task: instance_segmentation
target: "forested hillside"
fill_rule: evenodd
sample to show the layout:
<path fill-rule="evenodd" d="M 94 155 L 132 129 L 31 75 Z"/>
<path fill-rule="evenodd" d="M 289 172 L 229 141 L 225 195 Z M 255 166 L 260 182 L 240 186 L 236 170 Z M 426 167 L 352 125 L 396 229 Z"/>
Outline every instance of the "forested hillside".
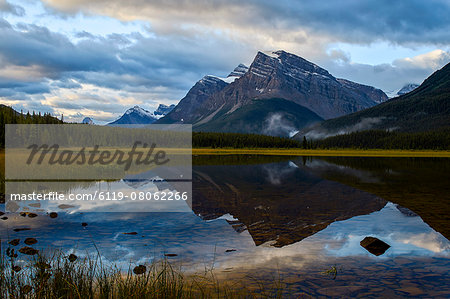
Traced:
<path fill-rule="evenodd" d="M 322 140 L 308 141 L 308 147 L 313 149 L 317 148 L 324 149 L 345 148 L 360 149 L 401 149 L 405 150 L 410 149 L 419 150 L 423 149 L 440 150 L 450 150 L 450 129 L 443 129 L 437 131 L 412 133 L 406 132 L 390 132 L 382 130 L 372 130 L 357 132 L 329 137 Z"/>
<path fill-rule="evenodd" d="M 42 113 L 35 114 L 34 111 L 31 115 L 29 112 L 25 114 L 24 113 L 20 113 L 9 107 L 5 105 L 0 104 L 0 146 L 3 148 L 5 144 L 5 139 L 4 141 L 5 133 L 5 124 L 61 124 L 64 122 L 52 116 L 48 113 L 40 114 Z"/>
<path fill-rule="evenodd" d="M 192 132 L 192 148 L 200 148 L 204 147 L 209 148 L 300 148 L 301 144 L 299 141 L 287 138 L 253 134 L 227 133 L 216 133 L 196 132 Z"/>

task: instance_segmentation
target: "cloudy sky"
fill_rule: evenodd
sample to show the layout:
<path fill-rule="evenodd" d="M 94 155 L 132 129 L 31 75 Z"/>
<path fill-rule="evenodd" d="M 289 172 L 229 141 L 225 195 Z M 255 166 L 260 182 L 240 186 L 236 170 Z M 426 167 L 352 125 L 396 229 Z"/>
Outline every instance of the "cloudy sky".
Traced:
<path fill-rule="evenodd" d="M 56 115 L 63 113 L 66 120 L 79 121 L 87 115 L 99 123 L 113 120 L 130 107 L 136 104 L 153 111 L 159 103 L 177 103 L 194 83 L 206 74 L 225 76 L 240 63 L 250 64 L 258 50 L 265 51 L 282 49 L 303 57 L 329 70 L 333 75 L 380 88 L 388 93 L 399 90 L 405 83 L 420 83 L 433 72 L 450 61 L 450 2 L 446 0 L 389 0 L 305 1 L 273 0 L 174 0 L 156 1 L 134 0 L 0 0 L 0 103 L 11 105 L 16 109 L 50 112 Z"/>

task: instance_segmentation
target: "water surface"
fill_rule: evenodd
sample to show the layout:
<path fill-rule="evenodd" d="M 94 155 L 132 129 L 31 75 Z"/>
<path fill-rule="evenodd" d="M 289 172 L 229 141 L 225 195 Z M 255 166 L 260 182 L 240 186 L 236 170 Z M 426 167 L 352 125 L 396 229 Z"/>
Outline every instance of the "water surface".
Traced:
<path fill-rule="evenodd" d="M 450 296 L 450 245 L 449 239 L 450 186 L 450 160 L 425 158 L 370 158 L 223 156 L 198 156 L 193 158 L 193 199 L 191 207 L 183 202 L 176 203 L 175 212 L 131 213 L 124 209 L 113 208 L 124 212 L 96 212 L 94 207 L 80 205 L 64 209 L 54 208 L 60 216 L 53 220 L 44 213 L 35 218 L 22 217 L 17 214 L 8 214 L 8 220 L 0 221 L 1 239 L 35 237 L 40 241 L 36 246 L 43 250 L 60 249 L 80 255 L 95 254 L 97 248 L 105 260 L 123 265 L 144 263 L 162 258 L 166 253 L 176 254 L 171 260 L 181 265 L 185 271 L 192 272 L 213 268 L 219 277 L 251 282 L 279 277 L 285 282 L 290 295 L 306 294 L 332 296 L 372 295 L 377 296 Z M 109 190 L 173 190 L 174 186 L 166 185 L 156 186 L 152 183 L 125 178 L 121 181 L 109 182 L 74 183 L 67 189 L 80 191 L 90 189 Z M 390 248 L 383 255 L 375 256 L 359 244 L 367 236 L 375 237 L 389 244 Z M 333 267 L 337 269 L 337 276 L 323 274 Z M 26 227 L 32 230 L 16 232 L 12 229 Z M 44 208 L 27 207 L 32 211 Z"/>

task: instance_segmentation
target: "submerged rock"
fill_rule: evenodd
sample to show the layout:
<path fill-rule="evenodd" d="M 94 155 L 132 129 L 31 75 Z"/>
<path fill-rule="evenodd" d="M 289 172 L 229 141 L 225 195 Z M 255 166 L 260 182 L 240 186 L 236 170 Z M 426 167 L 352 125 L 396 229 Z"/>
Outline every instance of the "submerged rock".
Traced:
<path fill-rule="evenodd" d="M 34 238 L 26 238 L 24 242 L 26 245 L 32 245 L 37 243 L 38 241 Z"/>
<path fill-rule="evenodd" d="M 389 247 L 391 246 L 377 238 L 373 237 L 365 237 L 360 243 L 361 246 L 371 253 L 377 256 L 384 254 Z"/>
<path fill-rule="evenodd" d="M 145 273 L 146 271 L 146 266 L 142 265 L 138 265 L 140 266 L 136 266 L 133 270 L 133 271 L 136 275 L 140 275 Z"/>
<path fill-rule="evenodd" d="M 70 254 L 68 258 L 70 262 L 73 262 L 77 260 L 77 256 L 74 254 Z"/>
<path fill-rule="evenodd" d="M 17 246 L 20 242 L 20 239 L 14 239 L 10 241 L 7 243 L 13 246 Z"/>
<path fill-rule="evenodd" d="M 28 255 L 36 255 L 39 251 L 33 248 L 26 246 L 20 249 L 19 250 L 20 253 Z"/>
<path fill-rule="evenodd" d="M 53 219 L 58 217 L 58 214 L 55 212 L 51 212 L 49 215 L 50 218 L 54 218 Z"/>

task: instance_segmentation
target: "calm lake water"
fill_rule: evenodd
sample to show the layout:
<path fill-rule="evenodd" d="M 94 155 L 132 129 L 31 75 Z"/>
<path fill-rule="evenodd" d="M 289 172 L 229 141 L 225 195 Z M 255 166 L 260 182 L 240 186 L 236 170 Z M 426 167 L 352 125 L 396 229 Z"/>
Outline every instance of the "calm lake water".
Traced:
<path fill-rule="evenodd" d="M 286 293 L 292 296 L 303 294 L 329 296 L 450 297 L 450 159 L 416 158 L 273 157 L 263 156 L 194 156 L 193 161 L 193 198 L 191 207 L 182 201 L 174 204 L 172 212 L 134 213 L 128 212 L 96 212 L 92 206 L 54 207 L 59 216 L 53 220 L 43 213 L 34 218 L 22 217 L 16 213 L 7 215 L 9 219 L 0 221 L 0 235 L 2 240 L 31 237 L 38 238 L 37 249 L 45 250 L 60 249 L 80 255 L 96 254 L 96 246 L 104 259 L 125 266 L 146 263 L 163 258 L 166 253 L 177 255 L 169 258 L 188 272 L 197 272 L 212 268 L 219 278 L 252 282 L 279 279 L 286 283 Z M 139 191 L 172 189 L 171 185 L 155 186 L 151 183 L 126 179 L 114 182 L 74 183 L 70 192 L 86 190 L 134 190 Z M 376 237 L 391 246 L 383 254 L 375 256 L 359 244 L 367 236 Z M 324 272 L 335 267 L 335 276 Z M 31 211 L 38 211 L 43 207 L 27 207 Z M 32 230 L 15 232 L 20 227 Z"/>

